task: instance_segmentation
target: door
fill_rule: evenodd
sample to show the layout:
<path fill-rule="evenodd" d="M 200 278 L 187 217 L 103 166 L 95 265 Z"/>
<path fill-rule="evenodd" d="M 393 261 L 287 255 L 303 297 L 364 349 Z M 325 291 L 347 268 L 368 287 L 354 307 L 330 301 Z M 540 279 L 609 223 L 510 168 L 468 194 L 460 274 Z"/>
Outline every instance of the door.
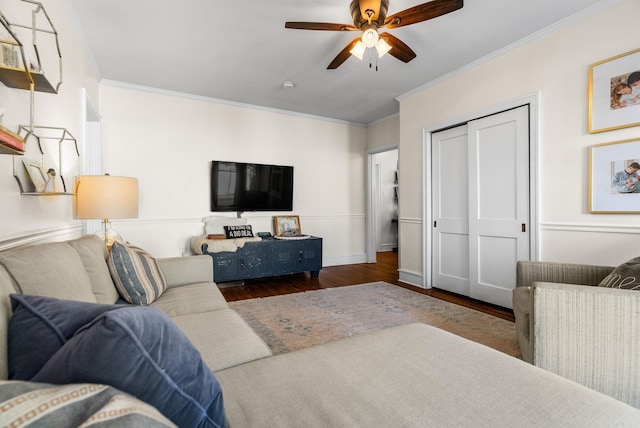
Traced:
<path fill-rule="evenodd" d="M 433 134 L 432 139 L 433 215 L 432 282 L 434 287 L 469 296 L 470 292 L 469 279 L 469 219 L 468 215 L 469 201 L 468 183 L 469 179 L 468 168 L 467 125 L 461 126 Z"/>
<path fill-rule="evenodd" d="M 515 279 L 516 260 L 529 260 L 529 118 L 528 105 L 479 119 L 456 128 L 434 134 L 432 149 L 433 207 L 433 286 L 505 307 L 512 307 L 511 297 Z"/>

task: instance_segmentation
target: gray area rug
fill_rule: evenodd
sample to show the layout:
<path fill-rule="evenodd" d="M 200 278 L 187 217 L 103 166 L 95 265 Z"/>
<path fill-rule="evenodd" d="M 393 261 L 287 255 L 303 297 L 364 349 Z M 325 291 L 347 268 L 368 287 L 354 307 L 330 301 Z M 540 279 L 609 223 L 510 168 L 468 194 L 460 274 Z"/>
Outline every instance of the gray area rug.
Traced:
<path fill-rule="evenodd" d="M 263 339 L 275 354 L 285 353 L 357 334 L 404 324 L 418 322 L 432 325 L 516 357 L 520 355 L 516 339 L 514 323 L 477 311 L 383 282 L 324 289 L 286 295 L 230 302 L 230 307 L 238 312 Z"/>

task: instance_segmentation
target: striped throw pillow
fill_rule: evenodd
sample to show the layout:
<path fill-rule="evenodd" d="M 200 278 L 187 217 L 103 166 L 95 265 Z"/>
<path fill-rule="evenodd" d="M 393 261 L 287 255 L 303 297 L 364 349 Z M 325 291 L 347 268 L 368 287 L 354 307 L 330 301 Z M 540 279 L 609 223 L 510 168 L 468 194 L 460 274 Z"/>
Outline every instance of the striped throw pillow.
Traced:
<path fill-rule="evenodd" d="M 154 301 L 163 293 L 166 288 L 166 281 L 164 276 L 159 268 L 155 259 L 145 251 L 135 246 L 126 245 L 115 242 L 112 247 L 107 263 L 112 277 L 118 291 L 122 298 L 130 303 L 140 305 L 149 305 Z"/>

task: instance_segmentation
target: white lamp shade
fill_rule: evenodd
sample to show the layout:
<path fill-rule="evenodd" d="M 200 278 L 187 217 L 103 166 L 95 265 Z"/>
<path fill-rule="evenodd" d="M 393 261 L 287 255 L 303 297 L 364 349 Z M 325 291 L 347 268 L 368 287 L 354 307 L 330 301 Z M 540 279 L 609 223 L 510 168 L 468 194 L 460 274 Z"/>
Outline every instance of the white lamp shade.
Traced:
<path fill-rule="evenodd" d="M 76 188 L 76 206 L 75 215 L 77 219 L 105 219 L 134 218 L 138 217 L 138 182 L 137 178 L 103 175 L 99 176 L 82 176 L 78 177 Z"/>
<path fill-rule="evenodd" d="M 379 58 L 380 58 L 386 54 L 392 48 L 384 39 L 380 38 L 377 43 L 375 47 L 378 53 Z"/>
<path fill-rule="evenodd" d="M 359 59 L 362 60 L 366 47 L 361 41 L 358 41 L 356 45 L 350 50 L 350 53 L 355 56 Z"/>
<path fill-rule="evenodd" d="M 361 37 L 361 40 L 364 45 L 368 48 L 375 47 L 376 43 L 378 42 L 379 36 L 376 30 L 372 28 L 367 28 L 363 33 Z"/>

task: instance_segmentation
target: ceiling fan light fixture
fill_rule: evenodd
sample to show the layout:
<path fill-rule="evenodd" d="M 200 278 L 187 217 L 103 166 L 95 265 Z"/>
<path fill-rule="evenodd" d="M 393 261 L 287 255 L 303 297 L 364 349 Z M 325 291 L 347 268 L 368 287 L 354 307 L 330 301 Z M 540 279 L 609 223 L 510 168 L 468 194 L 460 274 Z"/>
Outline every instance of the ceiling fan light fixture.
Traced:
<path fill-rule="evenodd" d="M 380 38 L 378 42 L 376 43 L 375 47 L 377 51 L 379 59 L 380 58 L 381 58 L 387 53 L 388 53 L 392 46 L 387 43 L 384 39 Z"/>
<path fill-rule="evenodd" d="M 350 50 L 350 53 L 355 56 L 359 59 L 362 60 L 366 48 L 365 44 L 360 41 L 358 41 L 356 45 Z"/>
<path fill-rule="evenodd" d="M 365 47 L 370 48 L 375 47 L 379 39 L 379 35 L 375 29 L 370 27 L 364 31 L 362 35 L 361 40 Z"/>

